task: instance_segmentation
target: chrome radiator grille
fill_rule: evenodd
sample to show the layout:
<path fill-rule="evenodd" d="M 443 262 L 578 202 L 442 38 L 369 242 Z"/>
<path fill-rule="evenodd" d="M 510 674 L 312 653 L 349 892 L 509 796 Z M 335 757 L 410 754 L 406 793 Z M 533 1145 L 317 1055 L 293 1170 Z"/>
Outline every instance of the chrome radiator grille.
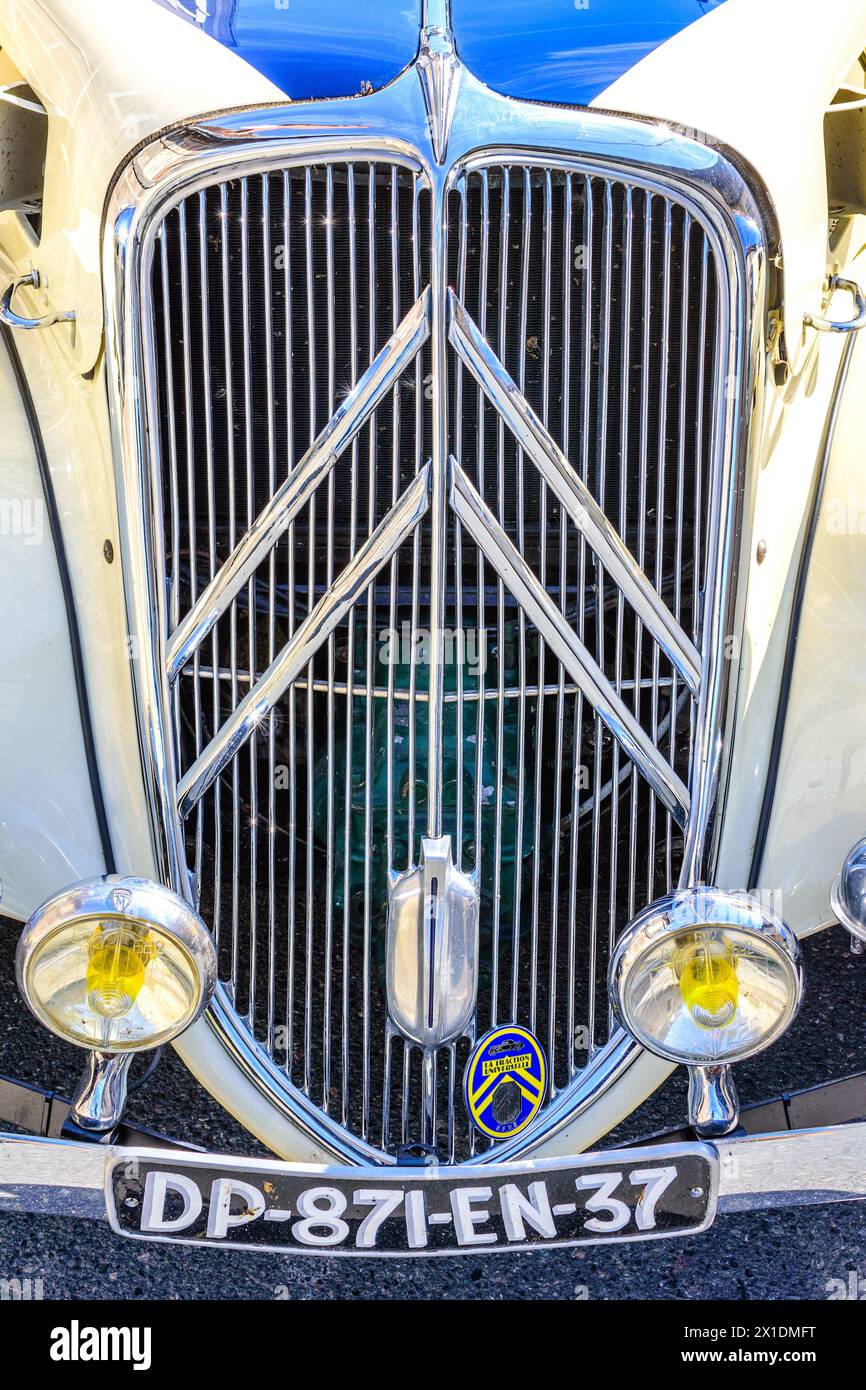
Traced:
<path fill-rule="evenodd" d="M 459 1093 L 470 1037 L 425 1056 L 392 1033 L 384 990 L 384 933 L 390 876 L 414 863 L 427 818 L 432 540 L 426 466 L 433 450 L 431 345 L 420 328 L 436 243 L 431 194 L 417 169 L 348 159 L 210 184 L 167 213 L 154 246 L 152 319 L 169 628 L 176 635 L 279 488 L 300 475 L 332 420 L 384 360 L 388 376 L 366 421 L 295 509 L 289 529 L 245 571 L 232 599 L 188 660 L 178 657 L 172 709 L 191 870 L 218 944 L 222 979 L 236 1014 L 288 1082 L 346 1129 L 388 1152 L 423 1141 L 453 1161 L 476 1150 Z M 550 613 L 527 601 L 535 581 L 590 654 L 645 747 L 658 750 L 675 786 L 687 786 L 695 703 L 681 664 L 664 653 L 614 574 L 597 559 L 538 459 L 495 402 L 497 371 L 549 459 L 561 450 L 661 596 L 662 607 L 697 646 L 706 561 L 718 334 L 718 270 L 705 231 L 674 198 L 605 176 L 532 163 L 470 168 L 447 193 L 444 262 L 453 297 L 446 429 L 454 490 L 446 521 L 444 696 L 441 748 L 442 824 L 461 868 L 476 874 L 482 909 L 477 1035 L 496 1022 L 519 1021 L 537 1032 L 548 1049 L 553 1089 L 564 1088 L 610 1035 L 604 984 L 610 947 L 631 914 L 677 881 L 685 806 L 662 800 L 642 758 L 629 758 L 562 654 Z M 195 773 L 250 689 L 294 641 L 299 653 L 294 679 L 203 791 Z M 523 558 L 523 588 L 503 582 L 505 545 Z M 322 641 L 302 640 L 312 610 L 335 619 Z M 377 528 L 388 528 L 404 501 L 409 509 L 390 543 L 364 547 Z M 493 369 L 476 358 L 481 339 L 494 356 Z"/>

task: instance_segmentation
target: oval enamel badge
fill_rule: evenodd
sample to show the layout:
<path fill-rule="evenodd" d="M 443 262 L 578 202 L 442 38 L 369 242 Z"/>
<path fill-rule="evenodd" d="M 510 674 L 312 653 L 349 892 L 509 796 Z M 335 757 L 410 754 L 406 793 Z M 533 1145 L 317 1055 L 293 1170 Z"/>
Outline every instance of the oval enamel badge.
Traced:
<path fill-rule="evenodd" d="M 547 1087 L 547 1065 L 544 1051 L 537 1039 L 529 1030 L 515 1025 L 497 1027 L 479 1040 L 471 1054 L 464 1077 L 464 1094 L 466 1106 L 475 1125 L 483 1133 L 496 1140 L 508 1139 L 518 1134 L 535 1118 L 543 1103 Z"/>

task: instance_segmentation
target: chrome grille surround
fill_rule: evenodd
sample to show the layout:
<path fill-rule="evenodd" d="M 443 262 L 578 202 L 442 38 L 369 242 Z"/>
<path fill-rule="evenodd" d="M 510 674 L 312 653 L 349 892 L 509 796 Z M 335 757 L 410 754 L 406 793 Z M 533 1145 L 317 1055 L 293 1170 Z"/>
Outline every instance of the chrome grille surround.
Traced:
<path fill-rule="evenodd" d="M 147 147 L 122 171 L 111 197 L 107 221 L 108 337 L 130 627 L 140 650 L 134 671 L 155 855 L 162 877 L 183 894 L 196 898 L 179 807 L 191 808 L 217 764 L 228 772 L 248 730 L 240 713 L 213 748 L 197 747 L 192 767 L 178 768 L 176 679 L 190 661 L 199 688 L 200 658 L 217 644 L 211 610 L 202 606 L 184 630 L 175 587 L 166 591 L 165 498 L 159 453 L 160 421 L 152 387 L 160 372 L 148 308 L 153 259 L 162 253 L 159 230 L 169 215 L 210 187 L 343 161 L 402 168 L 432 199 L 429 298 L 416 297 L 416 319 L 402 326 L 387 362 L 384 390 L 392 388 L 425 327 L 430 339 L 432 467 L 425 476 L 420 458 L 415 492 L 394 524 L 401 537 L 427 513 L 434 523 L 433 554 L 445 541 L 443 518 L 453 513 L 496 573 L 500 604 L 505 576 L 522 612 L 531 616 L 561 663 L 552 698 L 566 692 L 593 705 L 596 732 L 604 721 L 651 781 L 669 816 L 684 827 L 679 882 L 712 881 L 717 807 L 730 745 L 725 722 L 732 679 L 723 644 L 736 629 L 734 573 L 738 556 L 737 504 L 745 469 L 747 420 L 764 348 L 766 236 L 758 209 L 734 166 L 721 154 L 664 127 L 604 115 L 546 108 L 498 98 L 462 71 L 442 163 L 431 146 L 423 86 L 411 69 L 389 88 L 373 97 L 218 116 L 166 135 Z M 448 289 L 445 204 L 478 171 L 506 166 L 544 170 L 637 190 L 685 211 L 705 241 L 718 273 L 718 353 L 713 405 L 712 491 L 706 535 L 707 566 L 699 657 L 647 583 L 636 580 L 611 524 L 562 467 L 556 443 L 530 412 Z M 591 548 L 633 601 L 646 630 L 656 634 L 654 675 L 665 660 L 691 697 L 692 756 L 686 783 L 657 752 L 656 742 L 622 702 L 622 681 L 599 670 L 512 541 L 497 535 L 496 522 L 462 467 L 449 462 L 449 340 L 465 367 L 500 404 L 525 456 L 538 467 L 551 494 L 572 513 Z M 355 1135 L 294 1084 L 242 1018 L 225 987 L 219 990 L 209 1021 L 227 1053 L 271 1101 L 329 1152 L 346 1161 L 393 1161 L 371 1138 Z M 633 1064 L 640 1050 L 616 1033 L 559 1090 L 527 1134 L 496 1149 L 497 1160 L 525 1153 L 573 1119 Z M 242 593 L 256 565 L 266 558 L 279 520 L 268 509 L 248 529 L 222 597 Z M 279 668 L 256 693 L 265 715 L 285 680 L 301 674 L 312 650 L 297 642 L 287 661 L 269 650 Z M 447 691 L 430 689 L 429 742 L 440 738 Z M 496 129 L 497 149 L 478 151 L 478 132 Z M 448 1086 L 454 1096 L 456 1059 L 452 1053 Z M 367 559 L 382 560 L 381 536 Z"/>

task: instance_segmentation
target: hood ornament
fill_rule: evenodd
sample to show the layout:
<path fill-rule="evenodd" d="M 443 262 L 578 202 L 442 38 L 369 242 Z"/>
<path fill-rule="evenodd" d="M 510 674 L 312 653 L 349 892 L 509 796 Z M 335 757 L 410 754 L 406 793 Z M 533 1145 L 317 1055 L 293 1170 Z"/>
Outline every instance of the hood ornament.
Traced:
<path fill-rule="evenodd" d="M 438 165 L 444 162 L 456 105 L 462 68 L 456 53 L 447 0 L 426 0 L 419 53 L 416 66 L 423 93 L 434 156 Z"/>
<path fill-rule="evenodd" d="M 473 879 L 453 865 L 450 836 L 422 839 L 419 864 L 394 880 L 389 897 L 387 944 L 387 998 L 392 1023 L 406 1039 L 429 1049 L 452 1041 L 466 1032 L 473 1015 L 477 996 L 479 900 Z"/>

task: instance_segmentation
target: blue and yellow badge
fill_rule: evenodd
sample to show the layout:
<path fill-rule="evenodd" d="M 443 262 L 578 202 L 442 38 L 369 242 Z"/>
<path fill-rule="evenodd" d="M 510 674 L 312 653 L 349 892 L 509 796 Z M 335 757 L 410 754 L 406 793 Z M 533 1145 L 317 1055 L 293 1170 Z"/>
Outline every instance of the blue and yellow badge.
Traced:
<path fill-rule="evenodd" d="M 547 1087 L 547 1067 L 545 1053 L 535 1036 L 527 1029 L 512 1025 L 497 1028 L 486 1034 L 476 1045 L 469 1059 L 464 1078 L 464 1092 L 467 1109 L 476 1127 L 487 1136 L 500 1140 L 508 1139 L 518 1134 L 535 1118 L 543 1103 Z"/>

